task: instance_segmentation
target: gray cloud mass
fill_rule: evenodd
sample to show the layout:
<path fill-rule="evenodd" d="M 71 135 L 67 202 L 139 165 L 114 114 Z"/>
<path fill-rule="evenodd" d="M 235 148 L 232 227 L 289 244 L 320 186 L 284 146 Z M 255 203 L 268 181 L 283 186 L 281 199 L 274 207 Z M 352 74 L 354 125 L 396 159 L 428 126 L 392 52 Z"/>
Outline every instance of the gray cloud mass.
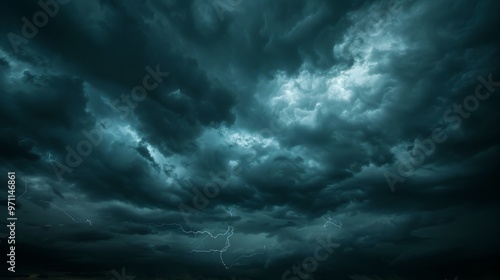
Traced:
<path fill-rule="evenodd" d="M 499 169 L 500 135 L 496 122 L 500 120 L 500 38 L 498 34 L 500 2 L 488 0 L 398 1 L 259 0 L 71 1 L 42 0 L 38 1 L 3 1 L 0 5 L 0 157 L 2 174 L 16 172 L 16 273 L 7 270 L 6 257 L 2 274 L 10 280 L 31 277 L 56 279 L 126 279 L 122 273 L 145 279 L 498 279 L 499 216 L 497 174 Z M 4 188 L 4 222 L 7 226 L 8 188 Z M 1 240 L 2 253 L 11 250 L 5 238 Z"/>

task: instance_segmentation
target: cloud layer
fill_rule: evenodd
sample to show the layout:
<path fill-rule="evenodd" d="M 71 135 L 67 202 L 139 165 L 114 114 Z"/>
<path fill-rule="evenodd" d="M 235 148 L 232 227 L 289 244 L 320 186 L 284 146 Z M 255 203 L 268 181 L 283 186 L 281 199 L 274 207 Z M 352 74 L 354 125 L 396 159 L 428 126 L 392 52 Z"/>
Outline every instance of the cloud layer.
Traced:
<path fill-rule="evenodd" d="M 249 1 L 191 1 L 45 1 L 53 6 L 11 1 L 0 4 L 2 39 L 0 43 L 0 156 L 2 173 L 16 171 L 18 274 L 111 279 L 122 268 L 139 279 L 211 279 L 303 279 L 306 274 L 313 279 L 447 279 L 495 279 L 494 259 L 498 260 L 498 194 L 496 178 L 500 153 L 500 134 L 497 128 L 500 85 L 498 19 L 500 4 L 493 1 Z M 305 266 L 298 273 L 291 267 L 314 255 L 321 241 L 340 245 L 313 269 Z M 45 24 L 35 14 L 41 10 L 50 13 Z M 438 130 L 440 143 L 431 139 Z"/>

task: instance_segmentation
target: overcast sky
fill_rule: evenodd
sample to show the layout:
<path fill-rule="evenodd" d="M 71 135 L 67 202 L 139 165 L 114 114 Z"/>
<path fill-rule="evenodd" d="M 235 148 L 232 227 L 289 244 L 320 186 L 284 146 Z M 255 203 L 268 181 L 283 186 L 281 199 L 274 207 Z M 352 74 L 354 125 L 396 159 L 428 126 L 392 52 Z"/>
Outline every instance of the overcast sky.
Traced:
<path fill-rule="evenodd" d="M 137 279 L 325 279 L 376 280 L 395 279 L 498 279 L 499 241 L 498 177 L 500 149 L 500 67 L 500 39 L 498 34 L 500 2 L 492 0 L 370 0 L 230 0 L 42 1 L 1 1 L 0 10 L 0 170 L 7 182 L 7 172 L 16 172 L 16 273 L 8 271 L 7 256 L 2 255 L 2 275 L 45 277 L 56 279 Z M 3 233 L 7 233 L 7 186 L 1 196 Z M 3 253 L 8 249 L 5 236 L 0 244 Z"/>

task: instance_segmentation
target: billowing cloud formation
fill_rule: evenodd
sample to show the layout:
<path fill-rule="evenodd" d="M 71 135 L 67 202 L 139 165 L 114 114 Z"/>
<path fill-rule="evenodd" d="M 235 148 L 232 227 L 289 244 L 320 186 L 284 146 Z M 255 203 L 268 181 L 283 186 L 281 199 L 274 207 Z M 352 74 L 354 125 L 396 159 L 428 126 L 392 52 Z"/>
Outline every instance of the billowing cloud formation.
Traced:
<path fill-rule="evenodd" d="M 500 137 L 496 124 L 500 102 L 499 38 L 495 33 L 500 5 L 493 1 L 228 1 L 43 1 L 26 3 L 10 1 L 1 4 L 0 79 L 1 148 L 2 173 L 16 172 L 16 251 L 16 274 L 46 277 L 82 277 L 110 279 L 126 273 L 144 279 L 307 279 L 494 279 L 494 260 L 498 260 L 498 192 L 495 181 Z M 7 252 L 7 242 L 0 243 Z"/>

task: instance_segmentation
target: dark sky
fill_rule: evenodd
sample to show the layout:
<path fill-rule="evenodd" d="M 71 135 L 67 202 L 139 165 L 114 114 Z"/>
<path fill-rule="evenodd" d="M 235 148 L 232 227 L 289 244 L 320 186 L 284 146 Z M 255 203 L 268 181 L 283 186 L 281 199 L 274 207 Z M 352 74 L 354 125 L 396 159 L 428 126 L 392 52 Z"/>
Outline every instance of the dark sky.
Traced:
<path fill-rule="evenodd" d="M 16 273 L 7 270 L 7 183 L 2 195 L 2 274 L 6 277 L 45 277 L 49 279 L 133 279 L 191 279 L 347 279 L 354 280 L 459 279 L 500 279 L 498 182 L 500 151 L 500 36 L 499 0 L 388 0 L 372 1 L 350 0 L 224 0 L 60 1 L 10 1 L 0 3 L 0 171 L 6 183 L 8 172 L 16 172 Z"/>

